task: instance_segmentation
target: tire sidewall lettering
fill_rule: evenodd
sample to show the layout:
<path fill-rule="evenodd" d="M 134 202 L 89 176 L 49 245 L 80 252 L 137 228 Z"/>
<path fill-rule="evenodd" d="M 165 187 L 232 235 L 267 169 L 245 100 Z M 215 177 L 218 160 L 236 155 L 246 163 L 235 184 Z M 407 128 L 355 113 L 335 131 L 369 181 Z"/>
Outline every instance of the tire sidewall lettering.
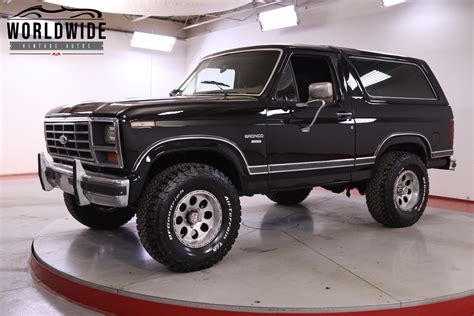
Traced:
<path fill-rule="evenodd" d="M 181 189 L 174 197 L 172 201 L 169 206 L 167 214 L 166 225 L 167 234 L 168 238 L 170 241 L 174 240 L 174 233 L 172 227 L 172 221 L 173 215 L 175 208 L 176 203 L 178 202 L 180 198 L 184 195 L 185 191 L 184 189 Z"/>
<path fill-rule="evenodd" d="M 226 207 L 227 207 L 228 215 L 229 221 L 228 219 L 228 224 L 225 231 L 223 238 L 223 240 L 226 240 L 228 236 L 232 225 L 233 215 L 233 209 L 232 204 L 229 197 L 228 196 L 224 196 L 224 198 L 227 204 Z M 216 251 L 215 249 L 214 251 Z M 221 206 L 222 208 L 222 205 Z"/>
<path fill-rule="evenodd" d="M 426 177 L 422 176 L 420 180 L 420 176 L 415 172 L 419 178 L 419 180 L 422 184 L 422 192 L 420 201 L 416 204 L 414 208 L 414 212 L 418 212 L 420 209 L 425 203 L 426 191 L 427 190 L 426 185 Z"/>

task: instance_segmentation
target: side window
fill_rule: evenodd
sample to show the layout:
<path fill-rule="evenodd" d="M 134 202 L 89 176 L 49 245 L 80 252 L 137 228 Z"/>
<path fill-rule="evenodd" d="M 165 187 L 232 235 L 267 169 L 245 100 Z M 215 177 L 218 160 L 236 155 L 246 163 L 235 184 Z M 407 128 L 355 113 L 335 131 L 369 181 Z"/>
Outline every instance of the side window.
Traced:
<path fill-rule="evenodd" d="M 274 99 L 280 101 L 292 101 L 297 102 L 298 100 L 296 89 L 293 77 L 293 71 L 291 65 L 291 63 L 287 63 L 283 72 L 279 80 L 277 90 Z"/>
<path fill-rule="evenodd" d="M 386 61 L 351 58 L 353 64 L 359 74 L 362 84 L 369 95 L 378 97 L 401 98 L 434 99 L 437 98 L 426 77 L 420 68 L 412 64 L 408 64 L 399 62 Z"/>
<path fill-rule="evenodd" d="M 330 58 L 323 56 L 301 55 L 295 55 L 291 57 L 291 62 L 295 75 L 298 93 L 300 98 L 300 102 L 307 102 L 309 97 L 308 92 L 308 88 L 311 83 L 322 82 L 330 82 L 334 84 L 332 73 L 331 74 Z"/>

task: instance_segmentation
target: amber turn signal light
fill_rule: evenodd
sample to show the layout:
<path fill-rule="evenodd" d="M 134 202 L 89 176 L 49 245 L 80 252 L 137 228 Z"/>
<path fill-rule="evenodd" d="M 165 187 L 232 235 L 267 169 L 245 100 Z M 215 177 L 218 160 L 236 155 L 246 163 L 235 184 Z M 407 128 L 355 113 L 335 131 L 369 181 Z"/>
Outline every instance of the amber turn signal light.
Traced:
<path fill-rule="evenodd" d="M 107 152 L 107 162 L 109 163 L 118 164 L 118 157 L 117 153 L 113 152 Z"/>

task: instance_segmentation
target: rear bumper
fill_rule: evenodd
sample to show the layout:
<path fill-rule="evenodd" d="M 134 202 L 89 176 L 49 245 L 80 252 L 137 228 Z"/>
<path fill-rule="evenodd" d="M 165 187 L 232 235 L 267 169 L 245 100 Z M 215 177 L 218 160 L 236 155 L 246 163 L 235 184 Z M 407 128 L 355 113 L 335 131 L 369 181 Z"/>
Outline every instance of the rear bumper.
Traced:
<path fill-rule="evenodd" d="M 94 204 L 115 207 L 124 207 L 128 206 L 129 196 L 129 188 L 130 182 L 128 178 L 113 176 L 84 170 L 83 166 L 79 160 L 75 160 L 72 166 L 58 163 L 48 160 L 42 152 L 38 156 L 38 172 L 42 188 L 46 191 L 50 191 L 54 188 L 58 188 L 67 193 L 74 195 L 79 206 Z"/>
<path fill-rule="evenodd" d="M 457 165 L 457 164 L 456 160 L 451 157 L 449 159 L 449 170 L 450 170 L 454 171 Z"/>

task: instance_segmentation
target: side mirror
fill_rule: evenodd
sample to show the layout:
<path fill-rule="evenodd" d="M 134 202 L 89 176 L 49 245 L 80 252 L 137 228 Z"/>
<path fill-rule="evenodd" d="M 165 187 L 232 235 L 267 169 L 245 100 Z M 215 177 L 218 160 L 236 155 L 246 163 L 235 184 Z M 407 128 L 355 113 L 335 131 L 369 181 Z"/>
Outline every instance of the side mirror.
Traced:
<path fill-rule="evenodd" d="M 316 83 L 311 83 L 308 88 L 309 96 L 309 97 L 308 101 L 319 100 L 323 100 L 327 103 L 331 103 L 333 100 L 333 87 L 332 83 L 328 82 L 320 82 Z"/>
<path fill-rule="evenodd" d="M 305 107 L 312 103 L 319 102 L 321 103 L 313 118 L 312 122 L 308 126 L 301 128 L 301 132 L 307 133 L 311 131 L 311 129 L 315 123 L 322 109 L 329 103 L 333 102 L 333 88 L 332 83 L 328 82 L 322 82 L 318 83 L 314 83 L 310 84 L 308 88 L 309 96 L 308 102 L 302 103 Z M 301 106 L 299 103 L 297 106 Z"/>
<path fill-rule="evenodd" d="M 309 105 L 318 101 L 320 102 L 323 101 L 327 104 L 327 103 L 331 103 L 334 101 L 333 86 L 331 82 L 319 82 L 315 83 L 311 83 L 308 88 L 308 93 L 309 97 L 307 103 L 298 103 L 297 106 L 300 107 L 305 107 Z"/>

